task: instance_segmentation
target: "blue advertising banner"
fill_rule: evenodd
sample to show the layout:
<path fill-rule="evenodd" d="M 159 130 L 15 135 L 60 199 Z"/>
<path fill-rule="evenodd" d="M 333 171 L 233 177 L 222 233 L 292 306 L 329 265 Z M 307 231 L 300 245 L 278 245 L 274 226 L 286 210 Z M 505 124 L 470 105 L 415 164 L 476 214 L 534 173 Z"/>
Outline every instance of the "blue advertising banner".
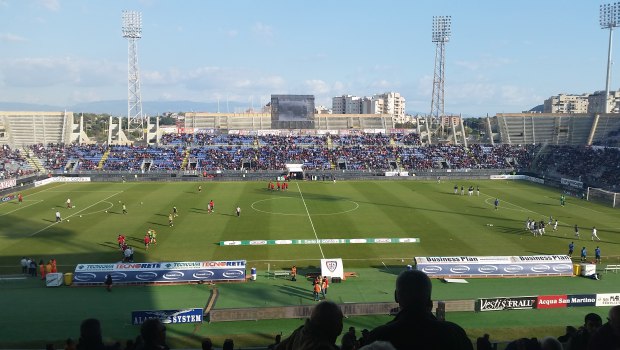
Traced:
<path fill-rule="evenodd" d="M 160 310 L 138 311 L 133 311 L 131 316 L 133 325 L 139 325 L 150 319 L 160 319 L 162 323 L 166 324 L 189 323 L 199 323 L 203 322 L 203 308 L 191 308 L 193 309 L 171 310 Z"/>
<path fill-rule="evenodd" d="M 567 296 L 568 302 L 568 307 L 594 306 L 596 306 L 597 295 L 595 294 L 575 294 L 573 295 L 569 295 Z"/>
<path fill-rule="evenodd" d="M 246 260 L 236 261 L 214 261 L 192 262 L 169 262 L 135 263 L 97 264 L 78 264 L 73 275 L 73 285 L 92 285 L 103 284 L 107 275 L 110 274 L 114 284 L 144 284 L 167 283 L 200 282 L 225 281 L 242 281 L 246 279 Z"/>
<path fill-rule="evenodd" d="M 546 276 L 573 276 L 573 267 L 570 257 L 563 255 L 543 255 L 541 256 L 500 256 L 480 257 L 472 256 L 450 257 L 415 257 L 416 269 L 425 272 L 430 278 L 452 278 L 495 277 L 523 277 Z"/>

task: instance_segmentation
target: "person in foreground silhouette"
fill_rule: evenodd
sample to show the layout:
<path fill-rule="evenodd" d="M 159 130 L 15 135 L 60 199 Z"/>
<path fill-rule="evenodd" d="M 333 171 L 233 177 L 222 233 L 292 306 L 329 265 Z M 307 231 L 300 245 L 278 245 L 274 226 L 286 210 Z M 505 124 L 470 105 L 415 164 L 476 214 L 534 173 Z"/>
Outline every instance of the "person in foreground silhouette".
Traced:
<path fill-rule="evenodd" d="M 465 331 L 455 323 L 438 320 L 431 312 L 433 304 L 431 299 L 432 283 L 426 274 L 417 270 L 405 270 L 396 279 L 395 300 L 400 305 L 400 310 L 393 320 L 370 331 L 369 336 L 369 342 L 378 340 L 389 341 L 398 350 L 414 349 L 419 350 L 434 349 L 473 350 L 473 346 Z"/>
<path fill-rule="evenodd" d="M 276 350 L 335 350 L 340 349 L 335 345 L 338 337 L 341 333 L 343 328 L 343 313 L 338 305 L 330 301 L 321 301 L 313 308 L 310 318 L 306 320 L 305 324 L 294 331 L 288 338 L 283 340 L 276 348 Z"/>

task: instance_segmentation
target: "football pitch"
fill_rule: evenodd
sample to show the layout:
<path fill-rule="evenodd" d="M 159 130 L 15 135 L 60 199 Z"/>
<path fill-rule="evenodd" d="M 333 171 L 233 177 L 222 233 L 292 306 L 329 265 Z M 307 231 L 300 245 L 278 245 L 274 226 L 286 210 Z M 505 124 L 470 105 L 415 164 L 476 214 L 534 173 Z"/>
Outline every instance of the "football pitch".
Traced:
<path fill-rule="evenodd" d="M 329 298 L 337 302 L 369 302 L 392 301 L 394 278 L 416 256 L 479 256 L 566 254 L 569 242 L 575 241 L 576 253 L 585 245 L 591 261 L 595 246 L 601 246 L 604 264 L 620 264 L 620 218 L 616 209 L 569 197 L 565 206 L 559 204 L 560 191 L 529 183 L 499 180 L 462 180 L 458 182 L 388 181 L 291 182 L 287 191 L 268 191 L 266 182 L 101 183 L 54 184 L 25 191 L 23 204 L 12 201 L 0 204 L 0 276 L 10 276 L 20 272 L 19 261 L 23 256 L 46 260 L 56 258 L 60 272 L 72 272 L 78 263 L 108 263 L 122 260 L 116 239 L 122 233 L 135 249 L 135 262 L 227 260 L 248 260 L 248 266 L 257 267 L 259 277 L 256 282 L 218 284 L 220 295 L 215 308 L 250 307 L 313 304 L 309 283 L 266 279 L 263 272 L 298 266 L 301 272 L 318 268 L 321 258 L 342 258 L 345 271 L 355 271 L 359 275 L 331 288 Z M 45 288 L 40 279 L 0 279 L 1 307 L 5 316 L 0 322 L 0 347 L 40 347 L 48 340 L 59 342 L 68 337 L 78 338 L 79 321 L 90 316 L 102 319 L 105 336 L 116 339 L 129 339 L 138 334 L 138 328 L 130 325 L 130 311 L 204 307 L 212 287 L 205 285 L 119 287 L 109 294 L 101 288 Z M 433 299 L 474 299 L 480 297 L 578 293 L 619 292 L 617 274 L 610 273 L 600 281 L 577 278 L 555 278 L 471 280 L 467 285 L 450 285 L 435 281 Z M 580 325 L 584 314 L 593 310 L 604 316 L 607 308 L 578 308 L 574 309 L 475 313 L 450 313 L 448 317 L 464 326 L 472 336 L 493 329 L 529 328 L 561 330 L 565 324 Z M 238 345 L 267 345 L 280 330 L 287 336 L 301 321 L 274 320 L 201 325 L 174 325 L 168 335 L 175 347 L 197 347 L 200 337 L 232 337 Z M 261 245 L 220 245 L 221 241 L 272 240 L 359 239 L 363 238 L 419 238 L 419 243 Z M 527 218 L 548 221 L 550 215 L 560 223 L 556 232 L 549 225 L 543 237 L 535 237 L 524 228 Z M 357 328 L 371 328 L 387 321 L 387 317 L 358 317 L 345 321 Z M 157 230 L 157 245 L 146 250 L 142 242 L 148 228 Z M 480 195 L 460 195 L 460 185 L 480 187 Z M 600 243 L 589 240 L 592 226 L 597 226 Z M 179 214 L 169 227 L 168 216 L 176 206 Z M 581 228 L 581 238 L 578 242 L 572 233 L 575 223 Z M 55 211 L 60 211 L 63 221 L 55 223 Z M 214 211 L 209 213 L 206 206 L 213 199 Z M 66 208 L 66 199 L 71 198 L 72 208 Z M 459 186 L 459 194 L 453 194 L 454 185 Z M 493 208 L 496 197 L 500 208 Z M 537 321 L 529 320 L 535 313 Z M 242 209 L 239 217 L 234 210 Z"/>

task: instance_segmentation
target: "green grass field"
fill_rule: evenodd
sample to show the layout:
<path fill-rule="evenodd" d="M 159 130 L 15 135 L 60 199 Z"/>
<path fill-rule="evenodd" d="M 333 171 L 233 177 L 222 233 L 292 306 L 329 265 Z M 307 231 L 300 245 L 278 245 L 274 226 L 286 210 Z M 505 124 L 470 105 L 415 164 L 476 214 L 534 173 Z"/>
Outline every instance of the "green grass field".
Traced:
<path fill-rule="evenodd" d="M 72 272 L 78 263 L 115 262 L 121 259 L 116 240 L 118 234 L 126 234 L 129 244 L 136 248 L 136 261 L 184 261 L 244 259 L 259 270 L 259 280 L 252 283 L 219 284 L 220 296 L 215 308 L 311 304 L 310 285 L 299 282 L 265 280 L 262 274 L 267 268 L 280 269 L 296 265 L 302 269 L 318 267 L 320 258 L 343 258 L 345 271 L 356 271 L 360 276 L 330 288 L 330 298 L 338 302 L 391 301 L 395 276 L 417 256 L 565 254 L 576 223 L 581 227 L 581 241 L 576 242 L 576 253 L 583 244 L 592 255 L 596 244 L 602 248 L 603 263 L 620 263 L 620 217 L 615 209 L 571 198 L 565 207 L 559 206 L 559 192 L 525 182 L 496 181 L 459 182 L 459 186 L 480 185 L 481 196 L 454 195 L 452 182 L 392 181 L 360 182 L 291 182 L 287 192 L 267 192 L 266 184 L 257 182 L 202 182 L 203 192 L 197 193 L 198 183 L 112 183 L 56 184 L 26 191 L 22 205 L 14 201 L 0 204 L 0 275 L 19 274 L 22 255 L 45 260 L 56 257 L 61 272 Z M 114 293 L 106 293 L 100 288 L 45 288 L 40 280 L 0 280 L 0 308 L 5 316 L 0 321 L 0 347 L 39 347 L 49 340 L 59 342 L 70 336 L 76 338 L 81 320 L 87 317 L 101 318 L 106 336 L 116 339 L 133 338 L 139 331 L 128 323 L 131 310 L 201 307 L 206 303 L 210 287 L 202 285 L 115 288 Z M 601 282 L 578 278 L 552 278 L 471 280 L 466 285 L 435 283 L 434 299 L 462 299 L 486 296 L 507 296 L 576 293 L 619 292 L 619 278 L 611 272 Z M 574 309 L 483 313 L 451 313 L 448 317 L 462 324 L 472 337 L 486 331 L 501 338 L 537 332 L 561 332 L 565 324 L 580 325 L 586 312 L 594 310 L 604 316 L 606 309 L 578 308 Z M 286 335 L 302 321 L 269 321 L 190 325 L 174 325 L 168 335 L 175 347 L 197 347 L 199 337 L 210 336 L 219 339 L 231 336 L 241 345 L 266 345 L 280 330 Z M 396 238 L 401 237 L 420 238 L 420 243 L 394 244 L 339 244 L 271 246 L 219 246 L 221 240 L 240 240 L 352 238 Z M 546 220 L 551 215 L 560 221 L 559 230 L 537 238 L 525 231 L 525 219 Z M 386 317 L 360 317 L 347 319 L 348 325 L 370 329 L 386 321 Z M 158 230 L 158 245 L 145 252 L 141 241 L 148 227 Z M 180 210 L 173 227 L 168 227 L 168 216 L 174 205 Z M 598 227 L 599 242 L 590 242 L 590 228 Z M 207 213 L 207 202 L 215 201 L 215 213 Z M 55 210 L 62 212 L 63 222 L 54 223 Z M 70 197 L 75 208 L 65 209 L 66 198 Z M 492 208 L 495 197 L 500 199 L 499 211 Z M 121 203 L 126 203 L 128 214 L 122 215 Z M 242 209 L 240 218 L 235 215 L 236 205 Z"/>

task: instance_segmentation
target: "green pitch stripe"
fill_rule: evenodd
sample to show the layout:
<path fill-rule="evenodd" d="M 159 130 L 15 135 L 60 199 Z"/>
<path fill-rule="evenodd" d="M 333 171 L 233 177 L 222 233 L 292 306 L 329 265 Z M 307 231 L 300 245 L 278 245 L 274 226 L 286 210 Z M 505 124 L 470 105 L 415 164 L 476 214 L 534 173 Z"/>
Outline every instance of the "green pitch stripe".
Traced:
<path fill-rule="evenodd" d="M 282 240 L 251 240 L 229 241 L 220 241 L 219 246 L 225 246 L 252 245 L 288 245 L 321 244 L 374 244 L 397 243 L 420 243 L 420 238 L 359 238 L 357 239 L 304 239 Z"/>

